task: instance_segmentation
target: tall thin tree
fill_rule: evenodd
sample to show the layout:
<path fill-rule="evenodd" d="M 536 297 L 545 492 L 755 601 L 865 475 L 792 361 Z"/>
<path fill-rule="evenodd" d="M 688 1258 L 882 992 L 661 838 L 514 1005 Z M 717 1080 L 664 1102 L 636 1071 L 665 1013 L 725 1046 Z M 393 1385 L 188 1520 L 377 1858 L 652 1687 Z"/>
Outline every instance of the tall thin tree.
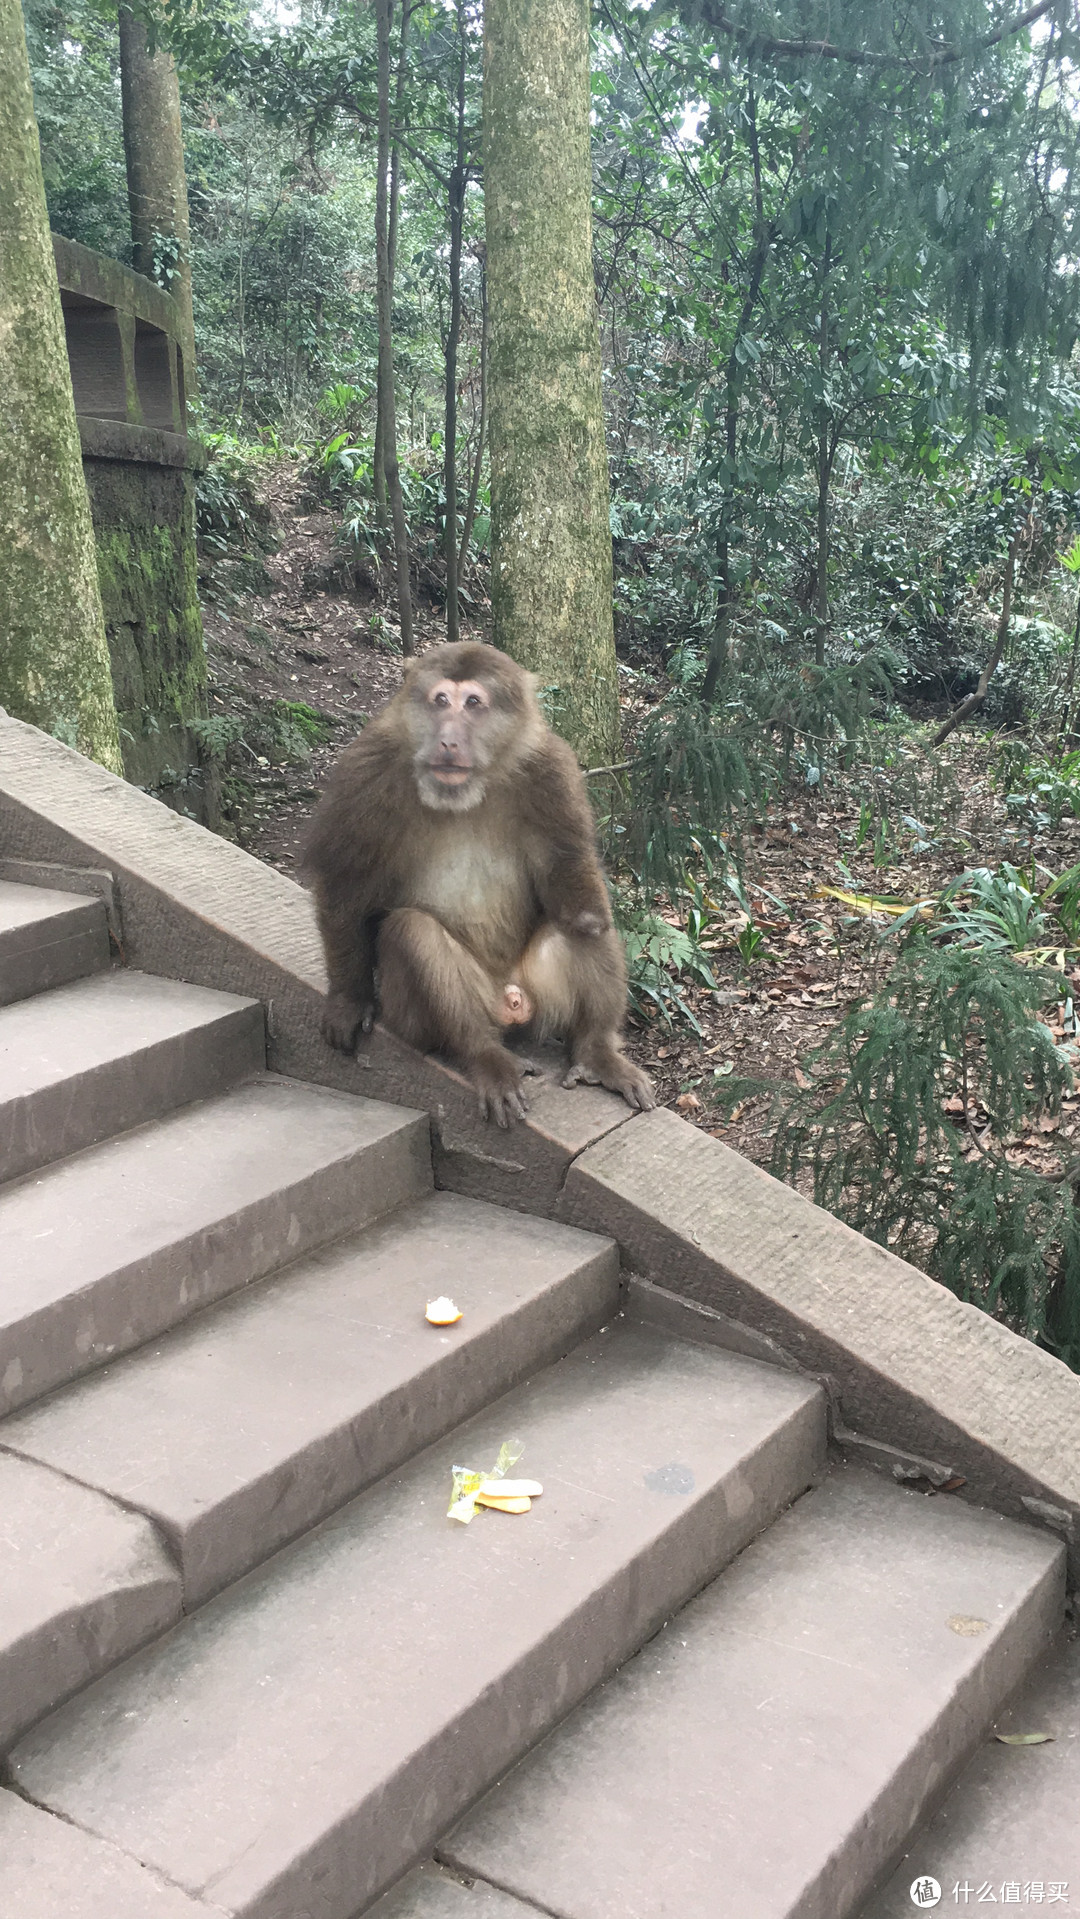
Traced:
<path fill-rule="evenodd" d="M 25 34 L 19 0 L 0 0 L 0 413 L 4 434 L 4 456 L 0 464 L 0 700 L 13 714 L 50 732 L 117 773 L 123 771 L 89 504 L 84 480 L 58 285 L 49 228 Z"/>
<path fill-rule="evenodd" d="M 486 0 L 484 105 L 487 266 L 491 318 L 489 435 L 492 481 L 492 598 L 495 642 L 538 674 L 558 728 L 591 765 L 613 760 L 618 724 L 608 469 L 601 387 L 601 357 L 592 261 L 589 54 L 589 0 Z"/>
<path fill-rule="evenodd" d="M 415 651 L 413 632 L 407 532 L 399 466 L 393 357 L 391 223 L 391 41 L 393 0 L 376 0 L 378 83 L 378 120 L 376 205 L 378 344 L 377 400 L 382 468 L 393 520 L 399 617 L 403 653 L 410 657 Z M 408 0 L 402 0 L 402 60 L 408 13 Z"/>
<path fill-rule="evenodd" d="M 462 0 L 456 0 L 457 34 L 456 135 L 455 158 L 450 177 L 448 198 L 450 222 L 449 275 L 450 307 L 445 356 L 444 490 L 445 494 L 444 549 L 446 576 L 446 628 L 448 642 L 459 638 L 457 434 L 458 420 L 457 361 L 462 319 L 461 271 L 464 213 L 467 178 L 465 162 L 465 116 L 466 46 Z"/>

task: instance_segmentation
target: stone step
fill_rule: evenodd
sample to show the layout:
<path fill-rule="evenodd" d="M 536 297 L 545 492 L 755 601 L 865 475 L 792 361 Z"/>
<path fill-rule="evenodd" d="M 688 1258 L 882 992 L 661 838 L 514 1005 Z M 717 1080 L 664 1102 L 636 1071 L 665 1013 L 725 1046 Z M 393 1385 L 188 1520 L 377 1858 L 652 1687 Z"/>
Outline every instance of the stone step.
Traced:
<path fill-rule="evenodd" d="M 994 1718 L 994 1734 L 1049 1733 L 1052 1742 L 1035 1746 L 1010 1746 L 991 1737 L 981 1745 L 950 1795 L 908 1845 L 903 1860 L 885 1887 L 863 1908 L 862 1919 L 909 1919 L 917 1910 L 910 1889 L 930 1876 L 941 1886 L 941 1913 L 991 1905 L 1054 1906 L 1061 1915 L 1080 1907 L 1080 1641 L 1074 1639 L 1057 1650 Z"/>
<path fill-rule="evenodd" d="M 436 1835 L 808 1485 L 823 1463 L 824 1415 L 821 1391 L 801 1378 L 618 1322 L 395 1472 L 32 1731 L 11 1753 L 8 1772 L 15 1789 L 213 1908 L 245 1919 L 351 1919 L 430 1847 Z M 546 1489 L 526 1516 L 484 1511 L 466 1528 L 446 1519 L 452 1463 L 490 1465 L 503 1441 L 518 1435 L 526 1445 L 520 1468 Z"/>
<path fill-rule="evenodd" d="M 368 1910 L 367 1919 L 536 1919 L 539 1910 L 488 1884 L 458 1876 L 432 1860 L 413 1869 L 395 1888 Z M 718 1898 L 705 1919 L 729 1919 L 729 1908 Z M 673 1909 L 669 1919 L 691 1919 Z M 730 1919 L 737 1919 L 732 1910 Z"/>
<path fill-rule="evenodd" d="M 0 1751 L 43 1714 L 164 1630 L 181 1612 L 181 1579 L 150 1522 L 44 1467 L 0 1453 Z M 0 1900 L 1 1911 L 17 1911 Z"/>
<path fill-rule="evenodd" d="M 112 1847 L 35 1808 L 10 1791 L 0 1790 L 0 1881 L 5 1919 L 222 1919 L 221 1913 L 191 1899 Z"/>
<path fill-rule="evenodd" d="M 106 914 L 103 900 L 0 881 L 0 1007 L 109 967 L 110 953 Z"/>
<path fill-rule="evenodd" d="M 150 1515 L 159 1524 L 182 1570 L 186 1607 L 191 1609 L 515 1384 L 560 1357 L 619 1310 L 619 1267 L 614 1245 L 577 1230 L 448 1193 L 437 1193 L 353 1238 L 340 1242 L 204 1313 L 175 1332 L 0 1424 L 0 1446 L 53 1467 Z M 425 1301 L 438 1292 L 451 1292 L 465 1315 L 454 1326 L 437 1328 L 424 1321 Z"/>
<path fill-rule="evenodd" d="M 427 1116 L 265 1075 L 72 1157 L 0 1190 L 0 1240 L 6 1261 L 0 1303 L 0 1412 L 9 1412 L 154 1337 L 204 1306 L 431 1189 Z"/>
<path fill-rule="evenodd" d="M 985 1735 L 996 1708 L 1060 1629 L 1064 1603 L 1064 1548 L 1052 1535 L 946 1499 L 927 1500 L 860 1469 L 839 1468 L 752 1546 L 440 1843 L 437 1858 L 452 1870 L 563 1919 L 655 1919 L 722 1912 L 768 1919 L 848 1919 L 946 1782 Z M 402 1888 L 402 1911 L 426 1919 L 446 1909 L 435 1903 L 404 1904 L 416 1889 Z M 399 1919 L 392 1900 L 378 1919 Z"/>
<path fill-rule="evenodd" d="M 11 1180 L 198 1099 L 210 1096 L 265 1066 L 264 1011 L 258 1002 L 132 971 L 118 970 L 75 982 L 0 1010 L 0 1179 Z"/>

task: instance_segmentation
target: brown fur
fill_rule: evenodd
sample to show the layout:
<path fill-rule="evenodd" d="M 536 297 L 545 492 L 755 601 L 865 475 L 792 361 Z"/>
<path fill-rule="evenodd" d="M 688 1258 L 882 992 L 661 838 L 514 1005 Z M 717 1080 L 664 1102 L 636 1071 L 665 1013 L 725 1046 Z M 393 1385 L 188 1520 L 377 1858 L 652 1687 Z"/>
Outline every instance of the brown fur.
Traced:
<path fill-rule="evenodd" d="M 622 1055 L 619 1039 L 626 998 L 625 964 L 596 851 L 594 824 L 580 769 L 569 747 L 548 729 L 539 710 L 531 676 L 491 646 L 466 643 L 438 648 L 410 665 L 403 687 L 344 753 L 332 773 L 310 831 L 304 859 L 314 890 L 330 980 L 322 1031 L 331 1044 L 352 1051 L 359 1032 L 371 1031 L 377 995 L 385 1024 L 417 1048 L 444 1050 L 460 1063 L 478 1089 L 482 1111 L 504 1125 L 523 1114 L 522 1063 L 502 1042 L 511 982 L 533 1010 L 532 1029 L 540 1038 L 561 1034 L 569 1050 L 566 1084 L 602 1082 L 642 1110 L 654 1104 L 647 1078 Z"/>

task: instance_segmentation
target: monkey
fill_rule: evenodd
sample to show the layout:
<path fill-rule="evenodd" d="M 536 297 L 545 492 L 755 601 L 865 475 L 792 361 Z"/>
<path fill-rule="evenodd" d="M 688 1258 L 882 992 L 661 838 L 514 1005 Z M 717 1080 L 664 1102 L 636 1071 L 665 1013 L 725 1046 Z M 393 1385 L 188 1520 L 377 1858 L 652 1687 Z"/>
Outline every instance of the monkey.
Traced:
<path fill-rule="evenodd" d="M 570 747 L 549 729 L 539 707 L 533 676 L 491 645 L 463 642 L 441 646 L 408 663 L 402 687 L 343 753 L 330 776 L 308 833 L 302 862 L 313 891 L 330 981 L 320 1028 L 328 1043 L 348 1053 L 373 1026 L 377 1004 L 385 1026 L 419 1050 L 448 1054 L 477 1090 L 480 1114 L 504 1127 L 527 1112 L 521 1080 L 529 1064 L 502 1043 L 511 1025 L 542 1039 L 560 1036 L 568 1049 L 564 1085 L 603 1084 L 642 1112 L 655 1104 L 648 1079 L 622 1052 L 620 1036 L 626 1007 L 626 968 L 596 847 L 595 825 L 580 767 Z"/>

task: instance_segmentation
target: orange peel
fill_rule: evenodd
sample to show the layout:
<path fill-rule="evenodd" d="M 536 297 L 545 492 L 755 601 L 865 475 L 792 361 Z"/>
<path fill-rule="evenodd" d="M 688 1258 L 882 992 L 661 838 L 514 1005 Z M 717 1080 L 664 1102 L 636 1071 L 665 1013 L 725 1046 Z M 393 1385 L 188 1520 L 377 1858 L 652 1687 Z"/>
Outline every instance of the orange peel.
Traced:
<path fill-rule="evenodd" d="M 442 1326 L 456 1323 L 464 1316 L 453 1300 L 443 1295 L 427 1302 L 425 1317 L 430 1324 Z"/>

